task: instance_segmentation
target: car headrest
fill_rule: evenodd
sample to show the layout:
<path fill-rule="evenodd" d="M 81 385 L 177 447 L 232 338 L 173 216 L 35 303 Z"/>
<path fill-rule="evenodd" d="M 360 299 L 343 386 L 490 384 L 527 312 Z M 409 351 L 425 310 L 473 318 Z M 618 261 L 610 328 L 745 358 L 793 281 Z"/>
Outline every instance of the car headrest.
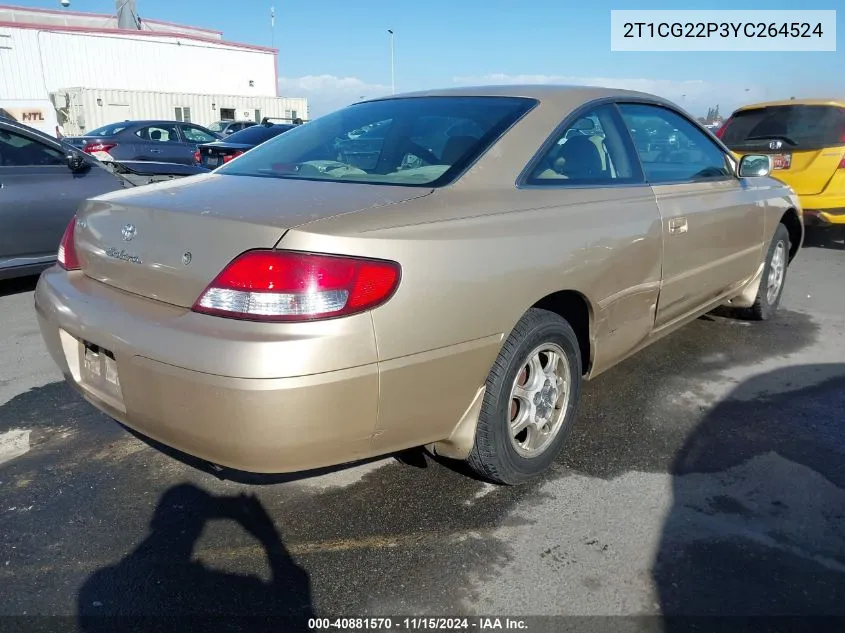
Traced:
<path fill-rule="evenodd" d="M 590 178 L 599 177 L 603 171 L 603 163 L 600 152 L 595 143 L 588 136 L 574 136 L 565 142 L 558 152 L 555 166 L 557 171 L 571 178 Z"/>
<path fill-rule="evenodd" d="M 154 130 L 150 132 L 150 138 L 153 140 L 161 140 L 162 136 L 162 132 L 159 130 Z"/>

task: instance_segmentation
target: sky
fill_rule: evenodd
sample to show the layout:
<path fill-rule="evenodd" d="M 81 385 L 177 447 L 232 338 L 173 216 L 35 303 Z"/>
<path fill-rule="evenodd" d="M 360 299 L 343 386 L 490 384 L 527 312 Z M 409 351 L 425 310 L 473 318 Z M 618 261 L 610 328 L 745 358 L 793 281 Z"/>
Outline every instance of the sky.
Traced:
<path fill-rule="evenodd" d="M 751 0 L 739 5 L 734 1 L 623 0 L 561 1 L 545 0 L 357 0 L 353 2 L 294 0 L 135 0 L 139 16 L 222 30 L 227 40 L 279 48 L 279 83 L 282 96 L 307 96 L 312 118 L 360 99 L 391 93 L 390 28 L 395 32 L 395 74 L 396 92 L 470 84 L 553 83 L 598 85 L 641 90 L 669 98 L 697 116 L 718 103 L 723 114 L 744 103 L 780 98 L 845 96 L 845 50 L 842 26 L 845 8 L 837 14 L 837 52 L 684 52 L 680 53 L 610 52 L 610 9 L 728 9 L 837 9 L 842 0 L 814 0 L 806 5 L 790 0 Z M 70 10 L 114 13 L 115 0 L 71 0 Z M 0 0 L 0 4 L 60 9 L 59 0 Z M 270 6 L 275 6 L 275 29 L 270 26 Z"/>

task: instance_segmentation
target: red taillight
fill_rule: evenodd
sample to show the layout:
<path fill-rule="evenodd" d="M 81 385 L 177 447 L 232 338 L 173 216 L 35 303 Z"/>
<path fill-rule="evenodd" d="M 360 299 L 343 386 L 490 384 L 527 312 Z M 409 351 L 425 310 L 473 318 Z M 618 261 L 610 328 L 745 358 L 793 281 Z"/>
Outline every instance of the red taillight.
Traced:
<path fill-rule="evenodd" d="M 115 143 L 89 142 L 83 147 L 83 152 L 90 154 L 97 152 L 103 152 L 107 153 L 118 145 Z"/>
<path fill-rule="evenodd" d="M 197 149 L 194 153 L 194 162 L 198 164 L 202 162 L 201 153 L 199 149 Z"/>
<path fill-rule="evenodd" d="M 245 152 L 238 150 L 231 154 L 223 156 L 223 163 L 226 163 L 239 156 L 243 154 Z"/>
<path fill-rule="evenodd" d="M 305 321 L 349 315 L 371 309 L 387 301 L 398 287 L 401 271 L 399 264 L 389 261 L 286 251 L 257 250 L 244 253 L 233 260 L 204 291 L 192 308 L 195 312 L 240 319 L 266 321 Z"/>
<path fill-rule="evenodd" d="M 840 161 L 840 162 L 838 166 L 839 169 L 845 169 L 845 157 L 843 157 Z"/>
<path fill-rule="evenodd" d="M 60 266 L 66 270 L 76 270 L 80 268 L 80 264 L 77 256 L 74 233 L 76 225 L 76 217 L 74 216 L 66 228 L 63 235 L 58 249 L 57 260 Z"/>

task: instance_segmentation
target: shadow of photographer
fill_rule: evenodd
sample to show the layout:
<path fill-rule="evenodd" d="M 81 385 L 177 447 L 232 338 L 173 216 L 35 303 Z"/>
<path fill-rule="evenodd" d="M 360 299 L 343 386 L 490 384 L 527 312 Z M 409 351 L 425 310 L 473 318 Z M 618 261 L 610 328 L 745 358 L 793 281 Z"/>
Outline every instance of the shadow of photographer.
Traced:
<path fill-rule="evenodd" d="M 107 631 L 175 631 L 194 630 L 213 631 L 246 630 L 253 632 L 306 630 L 308 618 L 313 616 L 309 578 L 306 572 L 293 561 L 283 544 L 270 516 L 256 496 L 217 497 L 191 484 L 179 484 L 163 494 L 155 510 L 147 538 L 133 551 L 114 565 L 97 570 L 86 581 L 78 595 L 79 629 L 87 633 L 103 633 Z M 266 582 L 258 577 L 213 569 L 192 558 L 195 546 L 207 522 L 221 519 L 235 521 L 263 547 L 270 570 L 270 580 Z"/>
<path fill-rule="evenodd" d="M 845 604 L 845 363 L 790 366 L 755 377 L 742 383 L 706 416 L 679 452 L 673 465 L 673 506 L 665 522 L 653 574 L 662 613 L 669 616 L 664 632 L 699 630 L 761 631 L 774 630 L 842 631 Z"/>

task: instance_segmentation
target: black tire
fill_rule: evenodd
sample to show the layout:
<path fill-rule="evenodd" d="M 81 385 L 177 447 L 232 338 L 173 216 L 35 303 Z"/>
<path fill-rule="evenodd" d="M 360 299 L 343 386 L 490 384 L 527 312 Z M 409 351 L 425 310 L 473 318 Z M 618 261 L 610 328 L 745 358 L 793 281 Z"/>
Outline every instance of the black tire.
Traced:
<path fill-rule="evenodd" d="M 532 307 L 518 322 L 504 344 L 487 378 L 485 394 L 476 431 L 474 446 L 466 461 L 474 472 L 491 482 L 511 485 L 523 482 L 545 471 L 559 454 L 569 435 L 580 396 L 582 377 L 582 363 L 578 339 L 568 322 L 553 312 Z M 564 361 L 569 370 L 569 397 L 559 429 L 545 448 L 534 457 L 521 456 L 512 442 L 510 430 L 511 390 L 518 373 L 522 372 L 533 351 L 544 344 L 554 344 L 563 351 Z"/>
<path fill-rule="evenodd" d="M 779 224 L 768 249 L 762 276 L 756 299 L 752 307 L 748 309 L 748 317 L 753 320 L 762 321 L 771 319 L 775 314 L 779 305 L 786 281 L 790 244 L 790 239 L 788 231 L 784 224 Z M 783 264 L 783 277 L 776 295 L 770 300 L 768 296 L 768 279 L 772 269 L 773 259 L 780 245 L 785 249 L 785 260 Z"/>

